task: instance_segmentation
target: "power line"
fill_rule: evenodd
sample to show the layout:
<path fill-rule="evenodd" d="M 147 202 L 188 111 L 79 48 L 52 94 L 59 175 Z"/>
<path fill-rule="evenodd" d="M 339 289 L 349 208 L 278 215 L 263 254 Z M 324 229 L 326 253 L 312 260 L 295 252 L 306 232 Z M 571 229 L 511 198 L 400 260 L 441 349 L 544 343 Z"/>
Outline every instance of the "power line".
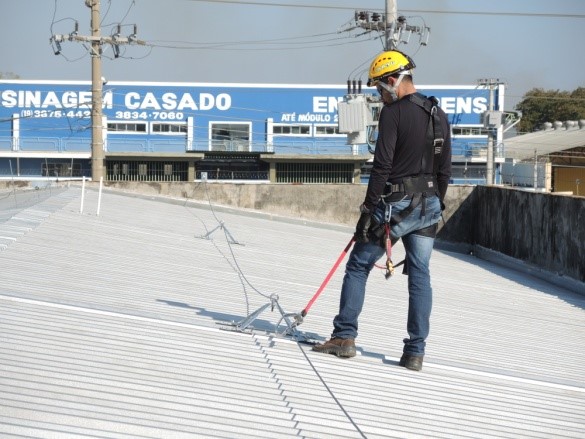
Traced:
<path fill-rule="evenodd" d="M 432 14 L 476 15 L 485 16 L 495 16 L 499 17 L 504 16 L 523 17 L 546 18 L 570 18 L 585 19 L 585 14 L 580 14 L 540 13 L 518 12 L 498 12 L 476 11 L 431 10 L 415 10 L 401 9 L 400 12 Z M 326 9 L 345 11 L 354 11 L 359 9 L 378 10 L 382 10 L 379 8 L 369 8 L 364 6 L 356 7 L 333 6 L 327 5 L 304 4 L 259 2 L 251 1 L 223 0 L 185 0 L 183 1 L 209 3 L 217 3 L 234 4 L 246 6 L 265 6 L 274 7 Z"/>
<path fill-rule="evenodd" d="M 585 19 L 585 14 L 569 14 L 547 13 L 534 13 L 500 12 L 462 11 L 449 11 L 427 10 L 419 10 L 415 11 L 411 10 L 402 10 L 402 12 L 409 12 L 431 14 L 439 14 L 462 15 L 498 16 L 499 17 L 503 16 L 520 17 L 545 18 L 572 18 Z"/>
<path fill-rule="evenodd" d="M 159 44 L 145 44 L 145 45 L 154 47 L 170 49 L 185 50 L 208 50 L 231 51 L 277 51 L 286 50 L 317 49 L 325 47 L 332 47 L 351 44 L 357 44 L 377 39 L 377 37 L 368 37 L 367 39 L 353 40 L 349 40 L 346 38 L 332 39 L 330 44 L 315 44 L 308 42 L 302 44 L 311 44 L 293 47 L 284 46 L 270 47 L 263 47 L 249 48 L 241 47 L 237 48 L 233 47 L 209 46 L 193 46 L 195 47 L 178 46 Z"/>
<path fill-rule="evenodd" d="M 289 40 L 298 40 L 314 38 L 321 37 L 326 37 L 335 35 L 339 35 L 339 32 L 335 32 L 329 32 L 317 34 L 277 38 L 270 39 L 254 40 L 248 40 L 228 41 L 208 43 L 197 43 L 181 41 L 177 41 L 153 40 L 153 42 L 166 43 L 191 44 L 225 45 L 255 44 L 281 43 L 288 44 L 300 44 L 304 42 L 295 43 Z"/>
<path fill-rule="evenodd" d="M 584 101 L 585 103 L 585 98 L 574 97 L 568 96 L 564 97 L 556 96 L 540 96 L 527 94 L 523 96 L 522 97 L 523 100 L 545 100 L 556 101 L 575 102 Z M 518 96 L 514 96 L 510 95 L 507 97 L 520 97 Z"/>
<path fill-rule="evenodd" d="M 263 6 L 280 7 L 295 8 L 299 8 L 308 9 L 306 8 L 319 9 L 346 10 L 354 11 L 357 9 L 353 7 L 331 6 L 327 5 L 301 4 L 283 3 L 254 2 L 241 1 L 219 0 L 183 0 L 193 2 L 214 3 L 218 3 L 235 4 L 247 6 Z"/>
<path fill-rule="evenodd" d="M 189 50 L 262 50 L 283 50 L 328 47 L 335 44 L 325 44 L 323 43 L 343 42 L 348 44 L 366 42 L 376 38 L 363 34 L 351 36 L 341 36 L 339 31 L 316 34 L 268 39 L 253 40 L 223 41 L 203 43 L 199 42 L 181 41 L 151 40 L 149 46 L 165 48 Z M 276 46 L 268 48 L 240 48 L 247 45 L 256 46 L 261 45 Z M 226 48 L 222 46 L 231 46 Z M 236 48 L 232 46 L 241 46 Z"/>

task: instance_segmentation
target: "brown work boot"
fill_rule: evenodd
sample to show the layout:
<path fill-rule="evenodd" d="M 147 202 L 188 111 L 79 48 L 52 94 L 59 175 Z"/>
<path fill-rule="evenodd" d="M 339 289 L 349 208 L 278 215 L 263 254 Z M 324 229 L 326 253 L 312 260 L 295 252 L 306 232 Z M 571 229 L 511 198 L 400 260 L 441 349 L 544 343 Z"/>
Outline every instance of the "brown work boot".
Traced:
<path fill-rule="evenodd" d="M 322 344 L 317 344 L 313 346 L 312 350 L 318 352 L 335 355 L 339 357 L 349 358 L 356 356 L 356 352 L 355 343 L 353 338 L 349 338 L 345 339 L 336 337 L 332 337 L 331 339 Z"/>
<path fill-rule="evenodd" d="M 423 361 L 424 356 L 416 356 L 404 353 L 400 360 L 399 365 L 408 369 L 416 371 L 420 371 L 422 369 Z"/>

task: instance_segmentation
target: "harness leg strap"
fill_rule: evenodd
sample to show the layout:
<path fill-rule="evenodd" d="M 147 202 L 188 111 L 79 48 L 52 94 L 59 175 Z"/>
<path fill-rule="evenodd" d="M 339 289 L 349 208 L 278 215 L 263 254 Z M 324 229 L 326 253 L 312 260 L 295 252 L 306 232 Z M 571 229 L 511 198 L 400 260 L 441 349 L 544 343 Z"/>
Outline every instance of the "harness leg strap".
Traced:
<path fill-rule="evenodd" d="M 432 225 L 418 230 L 414 232 L 413 233 L 413 234 L 421 236 L 434 238 L 436 237 L 437 229 L 438 228 L 437 223 L 436 223 Z"/>

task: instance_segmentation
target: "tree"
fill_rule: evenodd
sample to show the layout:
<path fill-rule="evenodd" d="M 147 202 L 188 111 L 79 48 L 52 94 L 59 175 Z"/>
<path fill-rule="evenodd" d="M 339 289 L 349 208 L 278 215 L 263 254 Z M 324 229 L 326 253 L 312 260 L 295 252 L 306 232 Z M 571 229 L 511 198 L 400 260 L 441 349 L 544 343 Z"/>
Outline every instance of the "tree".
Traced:
<path fill-rule="evenodd" d="M 518 131 L 525 133 L 540 129 L 545 122 L 563 121 L 585 119 L 585 87 L 580 87 L 571 92 L 555 90 L 545 90 L 541 88 L 535 88 L 527 92 L 521 101 L 516 105 L 515 109 L 522 112 L 522 118 L 517 127 Z"/>

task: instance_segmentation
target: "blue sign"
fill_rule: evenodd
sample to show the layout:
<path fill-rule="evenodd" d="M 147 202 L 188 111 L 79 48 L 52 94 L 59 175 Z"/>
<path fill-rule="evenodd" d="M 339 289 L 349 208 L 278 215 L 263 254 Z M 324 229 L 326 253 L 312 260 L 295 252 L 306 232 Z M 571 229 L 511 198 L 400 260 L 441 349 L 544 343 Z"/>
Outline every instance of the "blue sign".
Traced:
<path fill-rule="evenodd" d="M 167 127 L 173 124 L 189 124 L 189 131 L 176 131 L 180 134 L 187 132 L 192 145 L 221 138 L 220 125 L 247 124 L 246 139 L 252 145 L 283 143 L 282 136 L 289 135 L 285 140 L 291 146 L 291 136 L 298 135 L 294 140 L 300 142 L 307 141 L 318 142 L 340 145 L 345 144 L 345 137 L 331 129 L 338 124 L 337 106 L 347 93 L 347 85 L 291 85 L 111 82 L 104 86 L 102 92 L 103 115 L 107 118 L 108 149 L 113 152 L 116 147 L 124 149 L 123 137 L 136 141 L 142 135 L 143 144 L 138 151 L 154 151 L 151 139 L 175 133 Z M 92 90 L 90 82 L 0 80 L 0 149 L 5 149 L 1 145 L 11 144 L 12 150 L 25 149 L 43 150 L 52 142 L 59 143 L 58 150 L 87 150 L 87 142 L 91 137 Z M 420 93 L 437 96 L 452 125 L 481 125 L 480 116 L 489 106 L 489 90 L 472 86 L 418 86 Z M 303 125 L 297 135 L 294 130 L 268 130 L 269 125 Z M 375 89 L 367 88 L 364 93 L 376 94 Z M 177 151 L 183 148 L 177 139 Z M 298 148 L 299 154 L 308 151 Z"/>

